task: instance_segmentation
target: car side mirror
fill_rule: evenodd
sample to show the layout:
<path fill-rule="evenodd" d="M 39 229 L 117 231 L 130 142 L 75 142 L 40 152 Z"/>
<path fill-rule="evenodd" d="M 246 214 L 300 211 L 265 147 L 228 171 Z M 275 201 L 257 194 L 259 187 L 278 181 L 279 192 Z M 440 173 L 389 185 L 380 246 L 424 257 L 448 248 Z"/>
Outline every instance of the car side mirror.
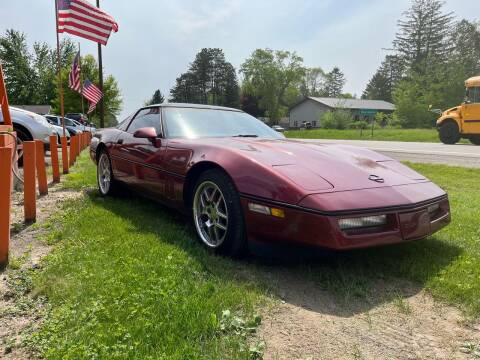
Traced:
<path fill-rule="evenodd" d="M 138 129 L 134 132 L 133 136 L 136 138 L 144 138 L 150 140 L 155 147 L 160 147 L 161 143 L 161 141 L 158 137 L 158 135 L 155 128 L 153 127 L 146 127 Z"/>

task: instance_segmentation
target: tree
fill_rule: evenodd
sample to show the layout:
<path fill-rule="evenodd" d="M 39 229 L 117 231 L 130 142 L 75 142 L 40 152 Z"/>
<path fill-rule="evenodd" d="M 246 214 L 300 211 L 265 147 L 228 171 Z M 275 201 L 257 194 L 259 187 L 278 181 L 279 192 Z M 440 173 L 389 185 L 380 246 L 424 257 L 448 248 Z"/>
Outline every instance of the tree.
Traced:
<path fill-rule="evenodd" d="M 105 126 L 111 126 L 116 124 L 116 118 L 120 113 L 122 106 L 122 97 L 116 79 L 111 75 L 107 75 L 104 80 L 103 95 L 106 122 Z M 82 112 L 82 100 L 80 94 L 72 90 L 68 86 L 68 76 L 70 69 L 66 68 L 62 70 L 62 77 L 64 92 L 64 105 L 65 113 L 72 112 Z M 88 79 L 95 83 L 95 80 L 98 79 L 98 65 L 95 59 L 92 55 L 87 55 L 81 58 L 83 78 Z M 57 93 L 52 105 L 53 105 L 55 113 L 59 113 L 59 98 Z M 90 117 L 90 120 L 99 126 L 99 117 L 95 110 Z M 88 110 L 88 101 L 84 98 L 84 110 Z M 54 82 L 57 87 L 57 78 L 55 78 Z"/>
<path fill-rule="evenodd" d="M 334 67 L 331 72 L 326 75 L 325 92 L 326 96 L 331 97 L 341 97 L 346 80 L 344 75 L 338 67 Z"/>
<path fill-rule="evenodd" d="M 280 117 L 285 114 L 289 106 L 299 99 L 300 95 L 299 88 L 305 73 L 305 69 L 303 66 L 303 59 L 296 54 L 286 51 L 276 51 L 269 49 L 257 49 L 252 54 L 241 66 L 240 72 L 244 75 L 244 87 L 248 94 L 258 97 L 260 107 L 266 110 L 266 114 L 270 119 L 273 124 L 277 123 Z"/>
<path fill-rule="evenodd" d="M 18 105 L 25 104 L 31 104 L 35 94 L 35 87 L 31 85 L 36 82 L 35 72 L 32 68 L 32 58 L 28 50 L 25 34 L 11 29 L 6 31 L 5 35 L 0 38 L 0 58 L 2 59 L 5 76 L 5 83 L 10 103 Z"/>
<path fill-rule="evenodd" d="M 325 72 L 319 67 L 314 68 L 306 68 L 304 77 L 300 86 L 300 91 L 303 97 L 313 96 L 314 97 L 319 97 L 326 96 L 326 92 L 325 87 L 327 78 Z"/>
<path fill-rule="evenodd" d="M 404 19 L 399 20 L 398 25 L 399 29 L 393 42 L 394 48 L 406 67 L 417 74 L 424 75 L 439 64 L 444 63 L 447 59 L 452 47 L 448 43 L 452 20 L 452 13 L 442 13 L 443 2 L 440 0 L 413 0 L 411 8 L 404 13 Z"/>
<path fill-rule="evenodd" d="M 145 105 L 161 104 L 162 103 L 166 100 L 165 99 L 163 95 L 159 89 L 157 89 L 154 93 L 151 99 L 146 102 L 145 101 Z"/>
<path fill-rule="evenodd" d="M 393 92 L 398 83 L 403 78 L 403 68 L 397 56 L 393 55 L 388 55 L 383 62 L 368 84 L 362 96 L 363 99 L 378 100 L 384 100 L 389 102 L 393 102 Z"/>
<path fill-rule="evenodd" d="M 170 90 L 170 100 L 173 102 L 181 102 L 207 104 L 235 107 L 239 107 L 239 88 L 235 69 L 232 64 L 226 61 L 223 51 L 217 48 L 204 48 L 196 55 L 195 59 L 190 65 L 188 71 L 177 78 L 175 86 Z"/>

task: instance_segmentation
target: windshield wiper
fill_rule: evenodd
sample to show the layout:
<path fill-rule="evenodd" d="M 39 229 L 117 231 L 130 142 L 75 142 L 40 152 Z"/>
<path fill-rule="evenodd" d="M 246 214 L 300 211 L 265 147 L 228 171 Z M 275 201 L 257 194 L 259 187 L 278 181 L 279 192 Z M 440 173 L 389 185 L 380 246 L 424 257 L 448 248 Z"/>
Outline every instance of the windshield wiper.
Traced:
<path fill-rule="evenodd" d="M 236 135 L 232 137 L 241 137 L 250 138 L 254 138 L 258 137 L 258 135 L 252 134 L 238 134 L 240 135 Z"/>

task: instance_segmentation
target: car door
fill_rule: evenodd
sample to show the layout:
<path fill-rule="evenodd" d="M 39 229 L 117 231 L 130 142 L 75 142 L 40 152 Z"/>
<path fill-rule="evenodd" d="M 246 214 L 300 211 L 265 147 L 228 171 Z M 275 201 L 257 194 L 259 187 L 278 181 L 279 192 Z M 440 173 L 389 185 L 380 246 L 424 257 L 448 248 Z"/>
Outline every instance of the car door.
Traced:
<path fill-rule="evenodd" d="M 121 132 L 114 144 L 112 154 L 115 159 L 115 175 L 121 175 L 124 181 L 147 195 L 153 195 L 157 197 L 163 198 L 165 191 L 165 175 L 163 169 L 163 161 L 166 145 L 162 138 L 161 113 L 158 107 L 142 109 L 138 112 L 128 126 L 126 130 Z M 154 141 L 150 139 L 138 138 L 134 138 L 134 132 L 143 127 L 154 127 L 159 138 Z"/>
<path fill-rule="evenodd" d="M 464 120 L 463 129 L 463 133 L 474 134 L 480 134 L 480 87 L 472 87 L 467 90 L 467 100 L 463 107 L 463 122 Z"/>

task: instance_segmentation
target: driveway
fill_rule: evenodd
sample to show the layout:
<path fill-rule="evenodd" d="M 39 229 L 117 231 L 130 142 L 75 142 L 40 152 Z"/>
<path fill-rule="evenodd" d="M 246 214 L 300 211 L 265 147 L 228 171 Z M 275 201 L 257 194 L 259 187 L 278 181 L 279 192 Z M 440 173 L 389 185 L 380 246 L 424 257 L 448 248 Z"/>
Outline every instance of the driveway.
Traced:
<path fill-rule="evenodd" d="M 458 166 L 480 168 L 480 146 L 476 146 L 468 144 L 447 145 L 439 143 L 405 142 L 383 141 L 344 140 L 310 139 L 297 139 L 301 141 L 311 142 L 321 144 L 343 144 L 363 147 L 374 150 L 401 161 L 410 161 L 414 162 L 442 164 Z"/>

